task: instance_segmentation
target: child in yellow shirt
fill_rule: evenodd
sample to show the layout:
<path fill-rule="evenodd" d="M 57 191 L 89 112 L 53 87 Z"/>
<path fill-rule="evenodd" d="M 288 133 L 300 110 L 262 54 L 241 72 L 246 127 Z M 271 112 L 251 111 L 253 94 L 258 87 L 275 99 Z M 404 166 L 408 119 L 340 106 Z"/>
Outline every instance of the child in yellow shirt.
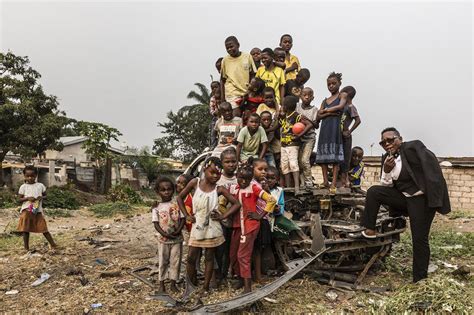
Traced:
<path fill-rule="evenodd" d="M 285 34 L 281 36 L 280 43 L 280 47 L 284 50 L 286 54 L 285 61 L 286 67 L 284 71 L 285 71 L 286 80 L 293 79 L 295 79 L 297 74 L 301 67 L 300 64 L 299 60 L 296 56 L 291 54 L 290 51 L 293 45 L 293 41 L 292 36 L 288 34 Z"/>
<path fill-rule="evenodd" d="M 280 104 L 280 100 L 285 96 L 285 91 L 284 87 L 286 82 L 284 70 L 279 67 L 275 66 L 274 61 L 274 54 L 273 50 L 269 48 L 262 49 L 261 57 L 261 61 L 264 67 L 261 67 L 257 70 L 256 77 L 261 78 L 265 83 L 267 87 L 272 87 L 274 90 L 277 104 Z"/>

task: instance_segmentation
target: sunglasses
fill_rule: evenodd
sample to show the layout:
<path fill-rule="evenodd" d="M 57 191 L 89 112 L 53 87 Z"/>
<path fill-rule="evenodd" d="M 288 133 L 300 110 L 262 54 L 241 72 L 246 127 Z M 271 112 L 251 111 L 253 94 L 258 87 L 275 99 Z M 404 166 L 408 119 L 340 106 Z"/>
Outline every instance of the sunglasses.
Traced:
<path fill-rule="evenodd" d="M 396 136 L 392 138 L 388 138 L 379 142 L 379 145 L 383 147 L 385 145 L 389 145 L 394 143 L 395 139 L 399 138 L 400 137 Z"/>

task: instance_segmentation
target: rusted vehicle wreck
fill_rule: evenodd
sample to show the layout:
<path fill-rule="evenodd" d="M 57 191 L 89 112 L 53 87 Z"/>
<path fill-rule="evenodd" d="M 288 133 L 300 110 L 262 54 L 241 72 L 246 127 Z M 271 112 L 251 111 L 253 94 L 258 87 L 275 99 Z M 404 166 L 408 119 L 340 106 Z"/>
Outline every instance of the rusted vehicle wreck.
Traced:
<path fill-rule="evenodd" d="M 315 188 L 306 190 L 295 195 L 291 189 L 285 189 L 285 211 L 289 212 L 293 223 L 297 227 L 287 234 L 283 233 L 275 239 L 275 254 L 279 264 L 284 273 L 270 283 L 250 293 L 241 295 L 218 303 L 205 305 L 188 303 L 192 292 L 196 289 L 190 281 L 186 281 L 186 289 L 182 299 L 176 300 L 167 294 L 161 295 L 151 295 L 152 298 L 166 301 L 168 306 L 176 308 L 180 310 L 199 313 L 213 313 L 226 312 L 248 306 L 272 293 L 304 269 L 313 275 L 316 281 L 338 287 L 350 289 L 363 289 L 362 282 L 368 271 L 378 260 L 383 259 L 391 249 L 393 243 L 400 239 L 400 235 L 406 228 L 406 220 L 402 217 L 389 217 L 387 209 L 381 209 L 377 221 L 377 238 L 372 240 L 351 237 L 351 234 L 360 233 L 363 229 L 358 223 L 364 208 L 365 196 L 362 191 L 353 191 L 347 188 L 340 188 L 335 195 L 330 195 L 329 190 Z M 199 176 L 202 163 L 209 154 L 203 153 L 187 168 L 186 173 L 195 176 Z M 149 267 L 140 267 L 128 272 L 155 290 L 155 285 L 142 276 L 140 272 Z"/>

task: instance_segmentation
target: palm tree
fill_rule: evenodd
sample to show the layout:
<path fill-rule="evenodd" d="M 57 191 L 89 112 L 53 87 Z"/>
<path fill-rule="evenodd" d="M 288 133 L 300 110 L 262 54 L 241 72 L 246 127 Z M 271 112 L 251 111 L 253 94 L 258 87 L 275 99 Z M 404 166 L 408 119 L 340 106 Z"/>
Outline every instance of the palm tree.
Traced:
<path fill-rule="evenodd" d="M 200 83 L 194 83 L 196 84 L 194 85 L 198 87 L 199 92 L 197 92 L 193 90 L 188 93 L 187 98 L 196 101 L 197 103 L 193 105 L 184 106 L 179 110 L 182 111 L 190 111 L 194 108 L 199 107 L 209 106 L 210 100 L 210 94 L 209 90 L 204 84 Z"/>

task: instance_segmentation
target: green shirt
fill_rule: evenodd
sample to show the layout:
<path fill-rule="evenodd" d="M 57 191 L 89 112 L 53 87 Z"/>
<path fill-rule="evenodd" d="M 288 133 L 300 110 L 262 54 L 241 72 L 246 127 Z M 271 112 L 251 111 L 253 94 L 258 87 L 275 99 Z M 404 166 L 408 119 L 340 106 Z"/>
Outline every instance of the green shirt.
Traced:
<path fill-rule="evenodd" d="M 263 127 L 259 126 L 258 130 L 252 135 L 250 134 L 247 126 L 243 128 L 239 133 L 237 141 L 243 144 L 240 156 L 240 160 L 245 161 L 251 156 L 258 157 L 257 153 L 260 145 L 261 144 L 269 141 L 268 140 L 265 131 Z"/>

